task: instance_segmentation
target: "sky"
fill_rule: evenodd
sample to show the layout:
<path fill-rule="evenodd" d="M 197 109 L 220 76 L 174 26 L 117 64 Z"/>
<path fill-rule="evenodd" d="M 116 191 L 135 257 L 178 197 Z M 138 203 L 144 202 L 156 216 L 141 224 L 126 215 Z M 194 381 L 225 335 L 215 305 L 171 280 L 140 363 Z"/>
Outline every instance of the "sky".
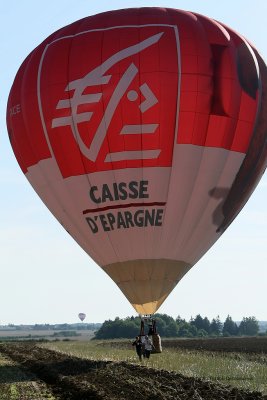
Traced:
<path fill-rule="evenodd" d="M 267 59 L 267 26 L 266 22 L 267 4 L 266 0 L 241 0 L 218 2 L 211 0 L 199 1 L 195 0 L 127 1 L 58 0 L 54 1 L 14 0 L 11 5 L 5 1 L 1 2 L 0 15 L 0 186 L 0 325 L 13 324 L 72 323 L 78 322 L 78 312 L 86 313 L 86 322 L 102 322 L 107 319 L 122 318 L 137 314 L 131 305 L 114 283 L 92 260 L 66 232 L 38 197 L 18 166 L 9 142 L 6 127 L 6 106 L 8 95 L 18 68 L 29 53 L 49 35 L 60 28 L 83 17 L 114 9 L 148 6 L 168 7 L 197 12 L 222 22 L 239 32 L 255 45 L 265 60 Z M 210 320 L 218 315 L 223 322 L 228 314 L 236 321 L 248 316 L 254 316 L 259 320 L 267 320 L 267 250 L 267 212 L 266 208 L 267 190 L 267 174 L 266 174 L 237 218 L 217 242 L 185 276 L 171 293 L 157 312 L 169 314 L 175 318 L 179 315 L 187 320 L 197 315 L 207 316 Z"/>

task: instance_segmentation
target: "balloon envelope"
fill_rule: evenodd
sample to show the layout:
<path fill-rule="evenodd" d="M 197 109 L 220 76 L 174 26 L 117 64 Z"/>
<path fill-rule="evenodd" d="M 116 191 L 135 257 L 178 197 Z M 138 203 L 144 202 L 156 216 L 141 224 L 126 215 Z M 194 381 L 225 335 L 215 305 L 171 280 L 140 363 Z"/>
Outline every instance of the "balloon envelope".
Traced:
<path fill-rule="evenodd" d="M 175 9 L 153 8 L 142 8 L 113 11 L 85 18 L 61 29 L 50 36 L 27 57 L 18 72 L 11 90 L 7 108 L 7 124 L 12 147 L 22 170 L 43 201 L 59 221 L 80 245 L 116 283 L 136 310 L 142 314 L 154 313 L 184 275 L 208 250 L 234 219 L 248 199 L 266 168 L 266 91 L 267 73 L 265 64 L 255 48 L 240 35 L 222 24 L 200 15 Z"/>
<path fill-rule="evenodd" d="M 84 321 L 85 317 L 86 319 L 86 314 L 84 313 L 79 313 L 78 316 L 81 321 Z"/>

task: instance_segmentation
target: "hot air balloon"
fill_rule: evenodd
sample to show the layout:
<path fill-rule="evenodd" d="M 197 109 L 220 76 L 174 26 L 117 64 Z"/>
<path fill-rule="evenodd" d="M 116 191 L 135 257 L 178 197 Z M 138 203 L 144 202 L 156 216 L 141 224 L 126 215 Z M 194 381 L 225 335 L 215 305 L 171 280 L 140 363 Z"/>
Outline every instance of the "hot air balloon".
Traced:
<path fill-rule="evenodd" d="M 140 8 L 112 11 L 88 17 L 73 23 L 55 32 L 29 54 L 19 69 L 10 92 L 7 108 L 7 124 L 11 144 L 20 167 L 39 196 L 67 231 L 118 286 L 139 314 L 153 314 L 192 266 L 208 251 L 238 214 L 249 198 L 266 168 L 267 94 L 267 68 L 256 48 L 242 36 L 223 24 L 196 13 L 164 8 Z"/>
<path fill-rule="evenodd" d="M 86 317 L 86 314 L 84 313 L 79 313 L 78 315 L 79 319 L 83 322 Z"/>

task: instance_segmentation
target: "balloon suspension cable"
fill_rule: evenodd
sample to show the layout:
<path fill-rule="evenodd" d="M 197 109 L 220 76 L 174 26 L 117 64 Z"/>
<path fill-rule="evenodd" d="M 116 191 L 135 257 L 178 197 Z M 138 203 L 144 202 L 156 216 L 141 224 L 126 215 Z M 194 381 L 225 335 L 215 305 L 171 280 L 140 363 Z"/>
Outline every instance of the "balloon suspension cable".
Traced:
<path fill-rule="evenodd" d="M 154 319 L 152 314 L 140 314 L 141 321 L 140 328 L 140 336 L 145 336 L 145 325 L 148 325 L 148 330 L 147 334 L 150 335 L 156 334 L 157 333 L 156 328 L 156 320 Z"/>

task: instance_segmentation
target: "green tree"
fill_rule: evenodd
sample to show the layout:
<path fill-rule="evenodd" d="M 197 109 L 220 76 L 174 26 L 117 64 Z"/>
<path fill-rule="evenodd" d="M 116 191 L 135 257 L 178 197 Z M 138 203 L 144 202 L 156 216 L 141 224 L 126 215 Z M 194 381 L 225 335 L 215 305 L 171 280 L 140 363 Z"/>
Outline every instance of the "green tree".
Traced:
<path fill-rule="evenodd" d="M 173 321 L 175 320 L 171 321 L 166 325 L 165 334 L 166 337 L 177 337 L 178 335 L 178 327 L 175 321 Z"/>
<path fill-rule="evenodd" d="M 197 331 L 197 336 L 200 337 L 207 337 L 208 335 L 207 331 L 203 329 L 201 329 Z"/>
<path fill-rule="evenodd" d="M 166 326 L 166 324 L 164 320 L 159 317 L 157 317 L 156 320 L 156 325 L 158 333 L 162 336 L 165 336 Z"/>
<path fill-rule="evenodd" d="M 174 321 L 173 317 L 169 316 L 166 314 L 155 314 L 155 318 L 158 322 L 158 318 L 159 318 L 165 322 L 166 324 L 167 325 L 172 322 Z"/>
<path fill-rule="evenodd" d="M 207 317 L 204 318 L 203 319 L 199 313 L 193 320 L 191 317 L 190 324 L 194 326 L 195 326 L 198 331 L 203 330 L 208 334 L 210 329 L 210 323 Z"/>
<path fill-rule="evenodd" d="M 253 316 L 251 317 L 244 317 L 241 322 L 238 329 L 240 335 L 253 336 L 257 335 L 259 332 L 259 324 L 255 317 Z"/>
<path fill-rule="evenodd" d="M 180 315 L 178 315 L 175 321 L 176 321 L 177 325 L 182 324 L 180 323 L 185 323 L 186 321 L 186 320 L 181 318 Z"/>
<path fill-rule="evenodd" d="M 203 325 L 203 319 L 199 313 L 195 318 L 192 318 L 191 316 L 190 323 L 190 324 L 196 327 L 198 331 L 199 330 L 202 329 Z"/>
<path fill-rule="evenodd" d="M 209 334 L 210 330 L 210 322 L 208 318 L 206 316 L 203 320 L 202 329 L 203 330 L 208 334 Z"/>
<path fill-rule="evenodd" d="M 131 318 L 126 318 L 125 320 L 121 319 L 117 316 L 114 321 L 109 320 L 105 321 L 104 322 L 100 328 L 96 333 L 95 335 L 95 339 L 102 339 L 125 338 L 132 338 L 138 334 L 139 333 L 140 325 L 140 321 L 138 325 L 137 323 L 138 319 L 134 320 L 129 319 Z"/>
<path fill-rule="evenodd" d="M 178 336 L 181 337 L 196 337 L 198 332 L 196 327 L 188 322 L 184 321 L 186 322 L 181 322 L 178 326 Z"/>
<path fill-rule="evenodd" d="M 234 322 L 230 316 L 231 315 L 228 315 L 224 323 L 222 332 L 223 334 L 223 336 L 236 336 L 238 333 L 238 328 L 236 323 Z"/>
<path fill-rule="evenodd" d="M 166 314 L 156 314 L 154 315 L 156 322 L 157 330 L 160 335 L 164 337 L 173 337 L 177 336 L 178 332 L 178 328 L 176 323 L 173 317 L 169 316 Z"/>
<path fill-rule="evenodd" d="M 209 333 L 214 336 L 219 336 L 221 333 L 223 324 L 222 323 L 220 320 L 219 316 L 217 316 L 216 319 L 213 318 L 210 324 L 210 329 Z"/>

